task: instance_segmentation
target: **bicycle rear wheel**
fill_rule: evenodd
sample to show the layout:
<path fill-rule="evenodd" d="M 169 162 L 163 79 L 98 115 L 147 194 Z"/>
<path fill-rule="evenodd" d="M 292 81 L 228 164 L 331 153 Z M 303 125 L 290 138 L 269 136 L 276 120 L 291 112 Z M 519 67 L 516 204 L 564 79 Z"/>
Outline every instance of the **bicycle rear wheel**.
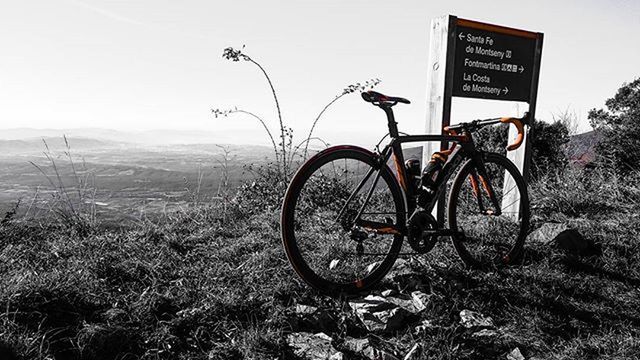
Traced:
<path fill-rule="evenodd" d="M 360 148 L 343 146 L 328 149 L 318 154 L 304 164 L 291 181 L 284 200 L 281 219 L 283 244 L 289 260 L 297 274 L 311 286 L 327 294 L 354 293 L 368 289 L 382 279 L 392 266 L 402 246 L 403 235 L 399 233 L 381 233 L 355 224 L 358 213 L 362 210 L 360 219 L 379 224 L 388 224 L 390 228 L 405 224 L 406 218 L 403 194 L 391 170 L 385 165 L 379 165 L 371 152 Z M 379 168 L 380 176 L 376 176 Z"/>
<path fill-rule="evenodd" d="M 482 268 L 504 266 L 518 261 L 523 252 L 523 248 L 528 229 L 530 213 L 528 195 L 525 181 L 515 165 L 505 157 L 496 153 L 483 153 L 487 176 L 492 188 L 500 208 L 496 209 L 489 196 L 488 191 L 473 161 L 466 162 L 457 174 L 451 189 L 448 206 L 448 222 L 451 229 L 463 233 L 463 236 L 453 236 L 452 240 L 456 250 L 464 262 L 471 267 Z"/>

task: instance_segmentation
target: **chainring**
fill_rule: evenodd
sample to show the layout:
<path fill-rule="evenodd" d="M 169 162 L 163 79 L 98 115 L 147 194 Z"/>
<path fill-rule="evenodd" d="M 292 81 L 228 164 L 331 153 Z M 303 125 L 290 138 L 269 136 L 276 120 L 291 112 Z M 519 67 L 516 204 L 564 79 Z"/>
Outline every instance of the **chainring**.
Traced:
<path fill-rule="evenodd" d="M 422 254 L 427 253 L 433 249 L 438 240 L 438 236 L 432 235 L 426 235 L 423 233 L 427 230 L 433 230 L 437 228 L 437 221 L 431 214 L 423 210 L 416 210 L 410 218 L 408 222 L 408 241 L 412 249 L 417 252 Z"/>

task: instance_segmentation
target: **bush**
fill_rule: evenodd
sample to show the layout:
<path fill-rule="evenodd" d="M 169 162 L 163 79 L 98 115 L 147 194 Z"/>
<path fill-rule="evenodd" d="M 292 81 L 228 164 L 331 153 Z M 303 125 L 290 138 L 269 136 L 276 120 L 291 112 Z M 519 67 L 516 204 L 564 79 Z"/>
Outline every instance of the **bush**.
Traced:
<path fill-rule="evenodd" d="M 237 194 L 233 201 L 237 211 L 236 216 L 247 216 L 262 213 L 266 211 L 279 211 L 286 188 L 288 184 L 283 181 L 276 164 L 268 164 L 259 166 L 248 166 L 246 169 L 254 175 L 254 180 L 245 182 L 238 190 Z"/>
<path fill-rule="evenodd" d="M 614 97 L 607 100 L 605 104 L 608 109 L 592 109 L 588 116 L 591 126 L 601 135 L 600 140 L 596 146 L 596 151 L 598 160 L 609 167 L 614 168 L 619 173 L 627 173 L 632 170 L 640 168 L 640 77 L 632 82 L 623 84 Z"/>

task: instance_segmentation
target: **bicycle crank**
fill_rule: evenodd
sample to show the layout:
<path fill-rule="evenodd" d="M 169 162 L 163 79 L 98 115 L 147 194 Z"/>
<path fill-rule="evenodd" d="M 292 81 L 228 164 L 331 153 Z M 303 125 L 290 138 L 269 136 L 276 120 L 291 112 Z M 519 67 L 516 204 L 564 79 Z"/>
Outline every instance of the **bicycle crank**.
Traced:
<path fill-rule="evenodd" d="M 433 234 L 437 228 L 437 220 L 430 214 L 423 210 L 416 210 L 409 219 L 408 224 L 408 240 L 410 245 L 413 250 L 419 253 L 428 253 L 435 245 L 438 242 L 439 236 Z"/>

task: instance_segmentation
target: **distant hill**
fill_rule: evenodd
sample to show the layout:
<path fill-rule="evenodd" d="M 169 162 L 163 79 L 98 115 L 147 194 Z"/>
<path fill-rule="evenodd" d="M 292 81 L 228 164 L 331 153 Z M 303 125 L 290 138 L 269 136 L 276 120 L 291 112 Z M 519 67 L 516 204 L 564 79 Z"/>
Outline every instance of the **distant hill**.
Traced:
<path fill-rule="evenodd" d="M 27 154 L 40 153 L 45 151 L 46 147 L 53 151 L 62 151 L 66 149 L 65 139 L 60 135 L 59 137 L 36 137 L 17 140 L 0 140 L 0 156 L 5 156 L 21 154 Z M 111 141 L 79 137 L 67 137 L 72 150 L 91 150 L 122 147 L 123 143 Z"/>
<path fill-rule="evenodd" d="M 585 165 L 591 162 L 595 159 L 595 147 L 601 138 L 600 134 L 594 131 L 590 131 L 581 134 L 573 135 L 567 145 L 566 152 L 569 159 L 573 162 L 578 164 Z"/>
<path fill-rule="evenodd" d="M 238 138 L 237 134 L 219 132 L 202 130 L 179 130 L 167 129 L 145 130 L 134 130 L 128 131 L 97 128 L 50 129 L 18 128 L 11 129 L 0 129 L 0 140 L 18 140 L 34 138 L 51 137 L 61 137 L 64 135 L 71 137 L 96 139 L 110 141 L 149 145 L 192 144 L 200 144 L 204 143 L 211 144 L 217 143 L 234 144 L 242 143 Z M 260 129 L 243 130 L 243 138 L 263 138 L 264 134 Z"/>

